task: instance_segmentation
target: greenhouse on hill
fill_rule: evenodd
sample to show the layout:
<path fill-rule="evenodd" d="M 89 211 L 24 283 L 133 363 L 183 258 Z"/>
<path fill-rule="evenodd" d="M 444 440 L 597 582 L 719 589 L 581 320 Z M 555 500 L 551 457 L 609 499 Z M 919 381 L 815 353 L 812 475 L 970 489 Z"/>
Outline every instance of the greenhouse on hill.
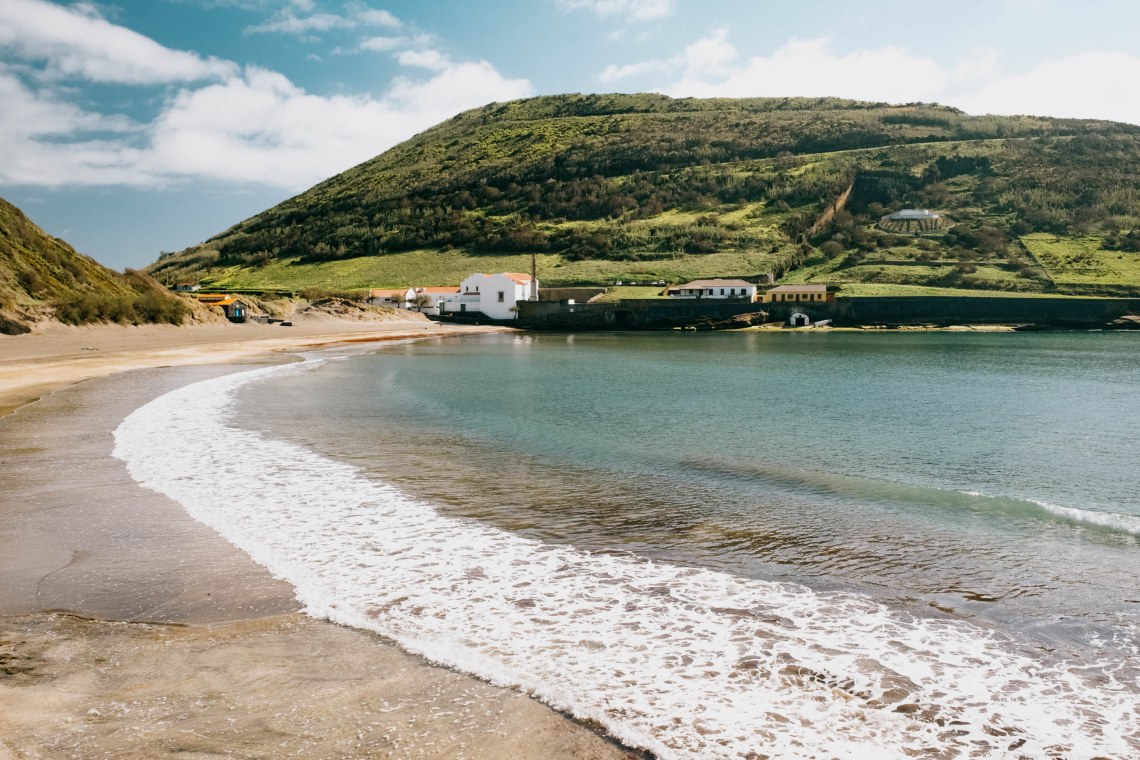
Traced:
<path fill-rule="evenodd" d="M 919 235 L 940 233 L 953 224 L 952 220 L 925 209 L 904 209 L 887 216 L 882 217 L 878 226 L 882 229 L 898 234 Z"/>

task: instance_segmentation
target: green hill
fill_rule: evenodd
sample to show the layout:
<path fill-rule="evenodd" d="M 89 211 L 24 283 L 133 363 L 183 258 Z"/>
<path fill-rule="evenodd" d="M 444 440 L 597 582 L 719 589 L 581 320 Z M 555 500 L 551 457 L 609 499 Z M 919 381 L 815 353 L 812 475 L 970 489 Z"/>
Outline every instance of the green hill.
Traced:
<path fill-rule="evenodd" d="M 1023 117 L 970 117 L 951 107 L 917 104 L 902 106 L 831 99 L 672 99 L 658 95 L 566 95 L 495 104 L 463 113 L 195 247 L 159 258 L 147 271 L 165 284 L 190 278 L 229 288 L 368 287 L 453 284 L 472 271 L 528 270 L 531 253 L 538 254 L 541 280 L 556 285 L 775 273 L 789 281 L 830 282 L 856 293 L 860 284 L 1040 291 L 1134 289 L 1132 265 L 1099 268 L 1119 281 L 1072 282 L 1055 276 L 1021 237 L 1033 234 L 1104 239 L 1126 257 L 1140 220 L 1140 127 L 1103 121 Z M 909 207 L 930 208 L 955 223 L 945 234 L 919 239 L 875 228 L 883 214 Z"/>
<path fill-rule="evenodd" d="M 72 325 L 100 321 L 181 323 L 188 309 L 182 299 L 172 296 L 150 277 L 138 272 L 118 273 L 77 252 L 65 242 L 49 235 L 33 223 L 16 207 L 0 198 L 0 333 L 19 334 L 28 332 L 30 323 L 38 319 L 53 317 Z"/>

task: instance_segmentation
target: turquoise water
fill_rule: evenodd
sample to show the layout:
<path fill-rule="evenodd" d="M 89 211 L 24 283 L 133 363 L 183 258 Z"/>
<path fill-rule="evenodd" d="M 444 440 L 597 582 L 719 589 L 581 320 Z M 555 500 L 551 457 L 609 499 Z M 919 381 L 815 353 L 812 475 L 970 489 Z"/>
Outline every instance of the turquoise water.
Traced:
<path fill-rule="evenodd" d="M 1140 508 L 1136 494 L 1137 336 L 1114 334 L 734 334 L 492 335 L 312 354 L 304 363 L 249 370 L 179 388 L 134 411 L 115 432 L 116 452 L 136 480 L 172 498 L 294 588 L 307 613 L 378 633 L 441 664 L 528 692 L 666 760 L 758 758 L 1062 757 L 1085 760 L 1140 757 L 1140 580 L 1137 575 Z"/>
<path fill-rule="evenodd" d="M 267 382 L 245 391 L 245 423 L 363 466 L 371 474 L 451 511 L 545 540 L 709 566 L 756 578 L 800 581 L 819 589 L 850 588 L 911 609 L 975 618 L 1073 640 L 1131 628 L 1140 612 L 1140 449 L 1140 336 L 1098 333 L 1008 334 L 728 334 L 701 335 L 645 334 L 503 335 L 405 345 L 331 364 L 314 373 Z"/>

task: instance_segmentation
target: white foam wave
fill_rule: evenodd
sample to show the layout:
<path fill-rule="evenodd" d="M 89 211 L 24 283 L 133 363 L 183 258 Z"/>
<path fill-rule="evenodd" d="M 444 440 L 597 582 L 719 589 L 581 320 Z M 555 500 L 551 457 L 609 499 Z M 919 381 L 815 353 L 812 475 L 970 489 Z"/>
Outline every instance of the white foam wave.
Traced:
<path fill-rule="evenodd" d="M 1034 504 L 1052 515 L 1074 522 L 1107 528 L 1116 531 L 1140 536 L 1140 517 L 1131 515 L 1090 510 L 1062 506 L 1035 499 L 1025 499 L 1024 503 Z M 1010 499 L 1014 501 L 1022 501 L 1011 497 L 998 497 L 982 492 L 971 490 L 959 490 L 961 494 L 988 499 Z"/>
<path fill-rule="evenodd" d="M 1115 513 L 1104 512 L 1061 506 L 1038 500 L 1030 500 L 1046 511 L 1054 515 L 1076 522 L 1103 527 L 1118 531 L 1140 536 L 1140 517 Z"/>
<path fill-rule="evenodd" d="M 131 414 L 116 431 L 116 454 L 138 481 L 181 502 L 192 516 L 211 526 L 278 576 L 292 582 L 308 613 L 389 636 L 411 651 L 496 682 L 530 691 L 552 705 L 604 725 L 615 737 L 663 758 L 899 758 L 921 756 L 1019 757 L 1135 757 L 1140 751 L 1140 721 L 1134 664 L 1116 660 L 1090 669 L 1050 665 L 1015 651 L 1002 637 L 956 621 L 914 618 L 855 595 L 817 594 L 806 588 L 546 544 L 465 519 L 448 517 L 347 465 L 226 423 L 234 390 L 273 373 L 304 371 L 295 365 L 245 372 L 191 385 L 163 396 Z"/>

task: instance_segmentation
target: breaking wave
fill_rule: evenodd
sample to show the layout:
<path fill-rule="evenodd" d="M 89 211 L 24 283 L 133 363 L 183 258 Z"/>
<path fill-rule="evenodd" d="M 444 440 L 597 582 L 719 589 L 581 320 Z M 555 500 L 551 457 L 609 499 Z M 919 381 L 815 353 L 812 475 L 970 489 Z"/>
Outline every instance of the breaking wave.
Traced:
<path fill-rule="evenodd" d="M 1116 649 L 1101 663 L 1052 663 L 1020 650 L 1004 636 L 960 621 L 913 617 L 857 595 L 816 593 L 804 586 L 750 580 L 719 572 L 542 543 L 468 519 L 449 517 L 348 465 L 228 423 L 233 396 L 241 386 L 275 374 L 305 371 L 327 360 L 242 372 L 184 387 L 135 410 L 115 432 L 116 453 L 137 481 L 174 499 L 276 575 L 292 583 L 308 614 L 377 632 L 432 660 L 533 694 L 557 708 L 602 724 L 614 737 L 663 758 L 903 758 L 919 756 L 1123 758 L 1140 754 L 1137 663 Z"/>

